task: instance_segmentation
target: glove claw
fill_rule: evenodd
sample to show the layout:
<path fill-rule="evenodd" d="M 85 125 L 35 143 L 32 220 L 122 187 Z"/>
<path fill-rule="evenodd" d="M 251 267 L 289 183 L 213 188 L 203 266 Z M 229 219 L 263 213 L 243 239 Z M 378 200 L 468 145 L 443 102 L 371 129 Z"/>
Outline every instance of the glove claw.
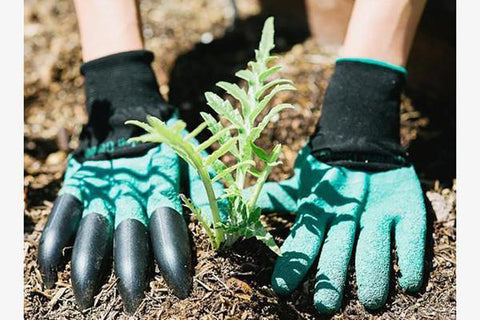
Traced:
<path fill-rule="evenodd" d="M 135 219 L 128 219 L 121 222 L 115 230 L 114 253 L 115 270 L 116 274 L 119 279 L 118 287 L 125 309 L 129 314 L 133 314 L 144 298 L 144 293 L 147 283 L 148 269 L 151 261 L 150 257 L 149 246 L 148 232 L 145 226 L 139 221 Z"/>
<path fill-rule="evenodd" d="M 192 285 L 192 271 L 190 241 L 187 226 L 181 214 L 171 208 L 165 207 L 155 209 L 155 212 L 150 216 L 149 227 L 154 254 L 163 276 L 168 285 L 173 291 L 175 295 L 182 299 L 187 297 Z"/>
<path fill-rule="evenodd" d="M 80 201 L 72 195 L 65 194 L 58 197 L 55 202 L 44 230 L 40 239 L 39 245 L 38 262 L 40 271 L 42 275 L 44 286 L 47 288 L 52 288 L 56 282 L 57 276 L 57 269 L 61 262 L 62 258 L 62 249 L 68 245 L 73 239 L 78 228 L 82 213 L 83 207 Z"/>
<path fill-rule="evenodd" d="M 81 220 L 80 225 L 73 249 L 71 277 L 73 290 L 77 303 L 82 310 L 93 306 L 93 299 L 99 288 L 99 283 L 106 267 L 107 257 L 111 252 L 112 237 L 113 229 L 110 223 L 104 216 L 94 213 L 90 213 Z"/>

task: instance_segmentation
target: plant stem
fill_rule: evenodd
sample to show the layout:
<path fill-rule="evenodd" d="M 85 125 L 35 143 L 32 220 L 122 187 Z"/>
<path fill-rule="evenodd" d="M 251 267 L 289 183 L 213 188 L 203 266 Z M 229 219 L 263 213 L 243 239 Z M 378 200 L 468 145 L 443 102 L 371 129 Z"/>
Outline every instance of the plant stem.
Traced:
<path fill-rule="evenodd" d="M 197 166 L 197 170 L 204 186 L 206 191 L 212 213 L 213 224 L 214 224 L 213 228 L 215 236 L 215 247 L 217 250 L 220 246 L 220 244 L 225 240 L 223 231 L 215 227 L 215 225 L 221 222 L 219 211 L 216 198 L 211 181 L 210 177 L 207 171 L 201 166 Z"/>
<path fill-rule="evenodd" d="M 269 169 L 267 167 L 262 173 L 258 179 L 255 188 L 254 193 L 251 195 L 249 205 L 250 212 L 252 212 L 255 207 L 257 200 L 269 174 L 271 170 L 267 170 Z"/>

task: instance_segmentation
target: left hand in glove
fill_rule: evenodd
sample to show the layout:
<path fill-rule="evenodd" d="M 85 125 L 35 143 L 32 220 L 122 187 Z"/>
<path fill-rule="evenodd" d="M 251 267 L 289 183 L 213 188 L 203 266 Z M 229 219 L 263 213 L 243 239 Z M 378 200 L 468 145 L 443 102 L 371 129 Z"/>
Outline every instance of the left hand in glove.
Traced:
<path fill-rule="evenodd" d="M 340 309 L 348 266 L 356 238 L 355 266 L 359 300 L 368 309 L 378 309 L 384 305 L 388 296 L 392 245 L 395 245 L 400 270 L 399 281 L 401 287 L 408 291 L 414 292 L 419 290 L 423 279 L 424 257 L 426 232 L 426 212 L 422 190 L 415 169 L 404 159 L 404 153 L 399 144 L 399 103 L 404 74 L 400 68 L 373 61 L 359 61 L 344 59 L 337 62 L 336 69 L 326 93 L 322 114 L 315 133 L 296 159 L 293 178 L 282 182 L 266 184 L 257 203 L 262 209 L 272 212 L 297 212 L 296 221 L 281 249 L 282 255 L 277 259 L 272 277 L 272 287 L 280 294 L 290 294 L 302 281 L 315 260 L 319 255 L 314 292 L 314 304 L 320 313 L 331 314 Z"/>
<path fill-rule="evenodd" d="M 389 287 L 391 256 L 391 246 L 395 243 L 400 271 L 399 280 L 401 287 L 409 291 L 418 291 L 422 282 L 426 223 L 426 214 L 421 187 L 413 167 L 400 168 L 376 173 L 364 172 L 326 164 L 319 161 L 310 154 L 310 149 L 307 145 L 300 153 L 295 164 L 295 176 L 283 183 L 267 183 L 257 203 L 265 210 L 270 212 L 293 211 L 297 213 L 296 221 L 281 249 L 282 255 L 277 260 L 272 277 L 272 285 L 275 291 L 283 295 L 292 293 L 300 284 L 315 260 L 319 255 L 314 293 L 314 304 L 321 314 L 336 312 L 340 307 L 346 280 L 347 270 L 355 240 L 358 235 L 358 242 L 356 247 L 355 266 L 359 300 L 368 308 L 376 309 L 384 305 L 388 294 Z M 289 205 L 296 201 L 296 208 Z"/>

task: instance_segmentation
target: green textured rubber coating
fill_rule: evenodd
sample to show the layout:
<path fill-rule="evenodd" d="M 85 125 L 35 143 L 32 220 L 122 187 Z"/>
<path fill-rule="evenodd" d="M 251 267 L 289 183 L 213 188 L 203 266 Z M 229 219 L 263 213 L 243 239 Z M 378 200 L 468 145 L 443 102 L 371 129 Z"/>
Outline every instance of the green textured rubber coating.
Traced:
<path fill-rule="evenodd" d="M 388 68 L 403 73 L 406 77 L 407 75 L 407 71 L 405 67 L 393 64 L 383 61 L 374 59 L 362 58 L 339 58 L 335 61 L 354 61 L 363 63 L 376 65 Z"/>
<path fill-rule="evenodd" d="M 369 175 L 369 194 L 366 207 L 360 221 L 361 232 L 358 240 L 355 263 L 356 267 L 359 299 L 367 308 L 377 309 L 383 306 L 387 298 L 388 292 L 390 264 L 390 254 L 391 232 L 394 231 L 396 249 L 400 271 L 399 283 L 403 289 L 414 292 L 419 290 L 423 279 L 424 253 L 426 234 L 426 211 L 421 187 L 413 166 Z"/>
<path fill-rule="evenodd" d="M 179 160 L 174 151 L 166 145 L 159 145 L 140 157 L 122 158 L 107 160 L 87 161 L 81 164 L 70 157 L 64 184 L 59 194 L 67 193 L 73 195 L 84 203 L 84 216 L 90 213 L 97 213 L 107 217 L 108 221 L 116 227 L 123 221 L 127 219 L 135 219 L 146 225 L 149 217 L 158 207 L 170 207 L 178 212 L 182 212 L 181 203 L 178 196 L 180 176 Z"/>
<path fill-rule="evenodd" d="M 409 291 L 418 291 L 422 283 L 426 230 L 426 212 L 421 187 L 413 167 L 397 169 L 378 173 L 357 171 L 339 167 L 334 167 L 320 162 L 312 156 L 306 156 L 295 168 L 295 175 L 298 188 L 297 194 L 297 219 L 281 249 L 282 255 L 277 259 L 272 276 L 272 287 L 279 294 L 284 295 L 289 294 L 298 287 L 319 254 L 314 293 L 314 305 L 321 314 L 332 314 L 340 309 L 348 266 L 351 258 L 357 229 L 359 233 L 355 259 L 359 299 L 364 306 L 371 309 L 376 309 L 384 305 L 388 295 L 391 259 L 390 255 L 392 230 L 395 235 L 395 241 L 401 274 L 399 280 L 401 287 Z M 273 211 L 286 209 L 283 200 L 264 202 L 266 208 Z M 282 182 L 276 186 L 271 186 L 264 192 L 267 200 L 271 190 L 281 190 Z M 310 153 L 307 145 L 302 151 L 302 155 Z M 292 179 L 282 184 L 292 184 Z"/>
<path fill-rule="evenodd" d="M 135 219 L 147 226 L 149 216 L 159 207 L 170 207 L 181 214 L 182 208 L 178 195 L 180 187 L 180 169 L 179 158 L 173 150 L 166 145 L 160 144 L 142 156 L 134 157 L 117 158 L 110 160 L 93 160 L 80 163 L 70 156 L 68 162 L 63 185 L 58 195 L 71 194 L 81 201 L 84 207 L 83 217 L 93 212 L 106 217 L 109 222 L 116 227 L 123 221 L 127 219 Z M 176 115 L 168 121 L 170 123 L 177 120 Z"/>
<path fill-rule="evenodd" d="M 305 148 L 299 152 L 294 164 L 294 175 L 289 179 L 279 182 L 266 182 L 259 195 L 256 205 L 261 208 L 263 212 L 277 212 L 279 213 L 296 212 L 298 197 L 298 183 L 300 174 L 300 170 L 306 160 L 308 155 Z M 247 196 L 251 191 L 251 187 L 245 190 Z"/>
<path fill-rule="evenodd" d="M 315 287 L 314 304 L 321 313 L 330 313 L 336 311 L 341 303 L 348 265 L 355 238 L 356 218 L 363 206 L 366 192 L 367 178 L 366 173 L 353 171 L 324 164 L 309 155 L 306 160 L 301 170 L 300 177 L 297 220 L 284 244 L 281 249 L 283 255 L 277 260 L 272 277 L 272 283 L 274 290 L 281 294 L 291 293 L 301 282 L 317 257 L 324 238 L 324 245 L 320 256 Z"/>

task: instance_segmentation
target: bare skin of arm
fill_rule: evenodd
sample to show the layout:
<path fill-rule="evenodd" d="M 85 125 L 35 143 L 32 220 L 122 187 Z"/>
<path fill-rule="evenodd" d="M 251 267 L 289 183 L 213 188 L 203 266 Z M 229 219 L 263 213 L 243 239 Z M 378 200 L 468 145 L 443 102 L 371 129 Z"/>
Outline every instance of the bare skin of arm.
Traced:
<path fill-rule="evenodd" d="M 361 58 L 374 59 L 405 67 L 408 57 L 420 19 L 427 0 L 389 0 L 385 1 L 371 0 L 356 0 L 353 9 L 341 53 L 341 57 L 346 58 Z"/>
<path fill-rule="evenodd" d="M 127 51 L 143 49 L 144 44 L 140 26 L 141 22 L 137 0 L 74 0 L 80 30 L 83 61 L 86 62 L 108 55 Z"/>

